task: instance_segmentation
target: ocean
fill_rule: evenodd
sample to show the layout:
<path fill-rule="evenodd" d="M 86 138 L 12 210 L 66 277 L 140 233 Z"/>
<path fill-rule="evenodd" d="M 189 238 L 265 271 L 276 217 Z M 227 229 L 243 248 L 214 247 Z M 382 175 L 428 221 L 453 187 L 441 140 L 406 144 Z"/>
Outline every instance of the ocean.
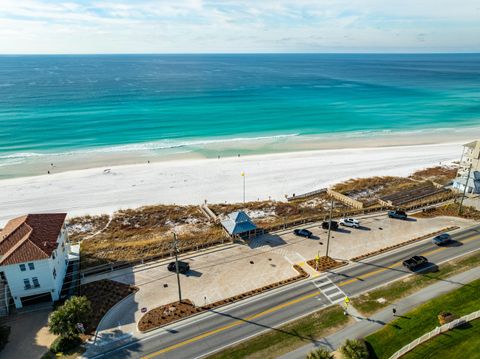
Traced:
<path fill-rule="evenodd" d="M 35 173 L 27 168 L 35 167 L 37 172 L 46 173 L 46 167 L 37 168 L 34 164 L 67 158 L 88 161 L 96 154 L 134 157 L 136 152 L 154 152 L 156 156 L 198 152 L 207 157 L 212 157 L 235 142 L 235 151 L 241 151 L 243 141 L 281 142 L 288 138 L 320 135 L 369 136 L 386 133 L 445 130 L 480 126 L 480 54 L 404 54 L 400 55 L 364 54 L 291 54 L 193 55 L 118 55 L 0 56 L 0 179 Z M 252 152 L 263 151 L 261 145 Z"/>

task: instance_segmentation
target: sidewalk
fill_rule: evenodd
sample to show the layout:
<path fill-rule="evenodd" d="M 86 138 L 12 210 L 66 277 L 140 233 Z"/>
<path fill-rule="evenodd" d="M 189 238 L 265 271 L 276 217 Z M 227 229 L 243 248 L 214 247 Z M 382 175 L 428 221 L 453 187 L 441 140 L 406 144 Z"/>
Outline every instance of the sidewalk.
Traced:
<path fill-rule="evenodd" d="M 424 303 L 436 297 L 458 288 L 474 280 L 480 278 L 480 266 L 431 285 L 409 296 L 402 299 L 394 305 L 389 306 L 369 318 L 361 316 L 349 310 L 349 314 L 358 321 L 342 330 L 331 335 L 308 344 L 280 357 L 282 359 L 304 359 L 309 352 L 321 346 L 333 351 L 340 347 L 346 339 L 362 338 L 380 329 L 394 319 L 392 311 L 394 306 L 397 311 L 397 315 L 402 315 Z"/>

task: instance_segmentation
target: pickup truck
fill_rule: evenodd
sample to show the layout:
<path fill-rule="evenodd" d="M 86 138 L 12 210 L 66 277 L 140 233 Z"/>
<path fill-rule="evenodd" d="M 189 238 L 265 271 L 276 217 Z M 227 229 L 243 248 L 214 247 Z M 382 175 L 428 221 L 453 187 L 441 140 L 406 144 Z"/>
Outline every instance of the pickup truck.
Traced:
<path fill-rule="evenodd" d="M 422 256 L 414 256 L 409 259 L 406 260 L 402 263 L 404 267 L 408 268 L 410 270 L 414 270 L 415 268 L 428 262 L 427 258 L 426 258 Z"/>
<path fill-rule="evenodd" d="M 392 211 L 388 211 L 388 216 L 389 218 L 393 218 L 405 220 L 407 219 L 407 215 L 406 212 L 399 210 L 390 210 Z"/>

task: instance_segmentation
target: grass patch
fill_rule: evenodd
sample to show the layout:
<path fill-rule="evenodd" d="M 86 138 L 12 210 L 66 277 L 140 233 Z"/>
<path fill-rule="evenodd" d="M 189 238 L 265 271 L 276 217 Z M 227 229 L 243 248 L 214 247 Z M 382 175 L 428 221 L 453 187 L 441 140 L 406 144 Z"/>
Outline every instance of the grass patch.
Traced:
<path fill-rule="evenodd" d="M 402 359 L 440 359 L 463 358 L 480 358 L 480 319 L 476 320 L 441 334 L 425 343 L 417 347 L 402 357 Z"/>
<path fill-rule="evenodd" d="M 215 359 L 260 358 L 272 358 L 288 352 L 308 343 L 315 339 L 321 338 L 331 332 L 345 326 L 350 319 L 343 314 L 343 309 L 338 306 L 334 306 L 320 311 L 291 323 L 258 336 L 213 355 L 208 358 Z"/>
<path fill-rule="evenodd" d="M 398 350 L 415 339 L 432 330 L 439 325 L 437 316 L 440 312 L 445 311 L 453 313 L 459 317 L 475 311 L 480 307 L 480 298 L 478 295 L 480 288 L 480 280 L 476 280 L 460 288 L 439 297 L 435 298 L 398 318 L 382 329 L 371 335 L 365 338 L 368 343 L 374 358 L 388 358 Z"/>
<path fill-rule="evenodd" d="M 365 315 L 369 315 L 389 305 L 393 302 L 433 283 L 440 280 L 444 280 L 453 275 L 467 270 L 480 265 L 480 255 L 474 253 L 465 257 L 459 258 L 442 264 L 438 271 L 424 274 L 413 274 L 402 280 L 394 282 L 388 285 L 364 294 L 358 297 L 353 299 L 353 303 L 354 307 Z"/>

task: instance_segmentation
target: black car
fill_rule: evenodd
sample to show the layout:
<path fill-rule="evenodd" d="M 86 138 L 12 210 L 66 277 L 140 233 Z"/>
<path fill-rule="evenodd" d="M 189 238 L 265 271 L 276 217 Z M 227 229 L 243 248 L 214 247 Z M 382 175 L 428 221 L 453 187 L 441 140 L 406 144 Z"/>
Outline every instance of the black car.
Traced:
<path fill-rule="evenodd" d="M 179 261 L 178 260 L 178 265 L 179 273 L 183 274 L 187 273 L 190 269 L 190 267 L 188 263 L 187 262 Z M 168 270 L 172 272 L 176 272 L 176 262 L 172 262 L 168 264 Z"/>
<path fill-rule="evenodd" d="M 329 223 L 330 225 L 331 230 L 336 230 L 340 227 L 339 226 L 338 222 L 334 221 L 328 222 L 330 221 L 326 221 L 322 222 L 322 229 L 328 230 L 329 228 Z"/>
<path fill-rule="evenodd" d="M 399 210 L 392 210 L 388 212 L 388 216 L 389 218 L 393 218 L 405 220 L 407 219 L 407 215 L 405 211 Z"/>
<path fill-rule="evenodd" d="M 306 229 L 295 229 L 293 232 L 295 235 L 308 238 L 311 238 L 313 234 L 312 233 L 312 232 Z"/>
<path fill-rule="evenodd" d="M 404 267 L 409 268 L 407 269 L 412 270 L 423 264 L 428 263 L 428 259 L 422 256 L 414 256 L 409 259 L 406 260 L 402 263 Z"/>

